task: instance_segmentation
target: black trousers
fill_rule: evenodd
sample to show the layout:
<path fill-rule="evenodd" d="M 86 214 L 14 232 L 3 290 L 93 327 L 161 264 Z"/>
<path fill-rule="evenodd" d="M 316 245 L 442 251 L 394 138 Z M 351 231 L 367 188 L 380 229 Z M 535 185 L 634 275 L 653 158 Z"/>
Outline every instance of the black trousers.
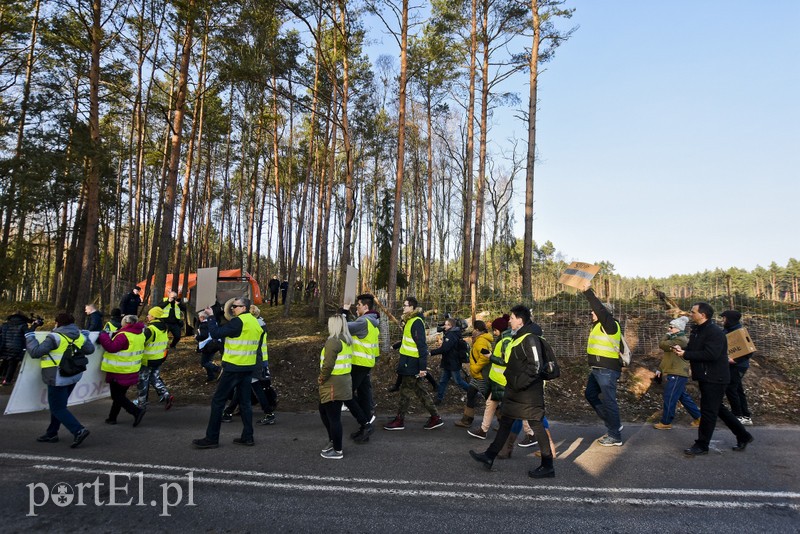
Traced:
<path fill-rule="evenodd" d="M 128 399 L 126 394 L 130 386 L 123 386 L 114 381 L 109 384 L 112 403 L 108 418 L 109 420 L 116 421 L 121 409 L 125 408 L 125 411 L 134 416 L 138 413 L 138 408 Z"/>
<path fill-rule="evenodd" d="M 724 394 L 728 384 L 723 384 L 700 381 L 698 385 L 700 390 L 700 402 L 701 418 L 696 445 L 706 450 L 708 449 L 718 418 L 735 434 L 738 442 L 747 441 L 750 435 L 738 419 L 723 403 Z"/>
<path fill-rule="evenodd" d="M 534 390 L 533 409 L 533 418 L 527 420 L 536 437 L 541 451 L 542 458 L 552 458 L 553 454 L 551 448 L 549 438 L 543 425 L 543 419 L 545 415 L 544 396 L 544 382 L 541 380 L 537 380 L 529 387 Z M 493 442 L 485 452 L 486 455 L 493 459 L 499 454 L 509 435 L 515 419 L 502 414 L 503 410 L 501 405 L 501 414 L 499 430 Z M 508 395 L 508 389 L 505 394 Z"/>
<path fill-rule="evenodd" d="M 333 442 L 334 449 L 338 451 L 342 451 L 343 430 L 341 420 L 341 413 L 342 401 L 333 401 L 319 404 L 319 412 L 323 423 L 327 431 L 329 440 Z"/>

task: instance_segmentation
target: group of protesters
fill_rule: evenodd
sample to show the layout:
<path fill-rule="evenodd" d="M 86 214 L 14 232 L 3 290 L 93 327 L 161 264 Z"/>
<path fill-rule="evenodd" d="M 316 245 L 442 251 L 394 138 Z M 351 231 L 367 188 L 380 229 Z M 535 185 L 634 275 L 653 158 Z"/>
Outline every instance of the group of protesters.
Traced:
<path fill-rule="evenodd" d="M 431 431 L 444 425 L 437 408 L 451 379 L 466 392 L 463 418 L 455 423 L 476 438 L 485 439 L 494 416 L 499 420 L 494 440 L 485 451 L 469 451 L 472 458 L 490 470 L 495 460 L 509 457 L 519 434 L 525 432 L 520 447 L 538 444 L 541 463 L 527 473 L 534 478 L 554 478 L 555 449 L 546 415 L 544 391 L 547 344 L 541 327 L 534 322 L 530 309 L 521 303 L 490 323 L 474 321 L 471 346 L 463 341 L 462 322 L 449 317 L 443 326 L 442 346 L 429 351 L 422 310 L 413 295 L 403 299 L 402 337 L 394 346 L 400 355 L 397 367 L 399 400 L 394 417 L 382 427 L 387 431 L 405 430 L 405 416 L 416 399 L 430 414 L 422 428 Z M 741 328 L 741 313 L 731 309 L 721 314 L 724 330 L 713 322 L 714 310 L 707 302 L 694 303 L 688 316 L 673 319 L 659 345 L 664 352 L 655 380 L 664 382 L 664 404 L 656 429 L 671 430 L 678 401 L 687 409 L 699 434 L 694 444 L 683 451 L 686 456 L 706 455 L 717 419 L 721 419 L 737 438 L 733 451 L 744 451 L 754 438 L 744 426 L 752 424 L 742 383 L 749 358 L 729 360 L 725 333 Z M 254 446 L 251 393 L 255 393 L 265 411 L 261 424 L 274 424 L 274 399 L 262 399 L 269 376 L 266 326 L 257 307 L 244 297 L 229 301 L 227 322 L 219 325 L 213 309 L 202 310 L 196 338 L 209 381 L 217 381 L 205 436 L 192 441 L 195 448 L 218 448 L 222 421 L 231 421 L 232 407 L 237 405 L 244 427 L 234 444 Z M 328 319 L 328 337 L 321 352 L 318 378 L 319 412 L 328 438 L 319 455 L 327 459 L 343 459 L 342 411 L 351 413 L 359 428 L 349 436 L 356 444 L 368 443 L 375 419 L 371 372 L 380 355 L 379 338 L 380 321 L 374 296 L 365 292 Z M 147 312 L 147 324 L 140 322 L 137 315 L 114 313 L 96 339 L 105 350 L 101 364 L 111 391 L 112 403 L 106 424 L 114 425 L 122 409 L 133 417 L 133 426 L 139 426 L 146 412 L 149 388 L 152 384 L 166 410 L 175 402 L 158 371 L 170 348 L 180 339 L 163 319 L 170 313 L 180 314 L 172 296 Z M 623 445 L 616 386 L 625 364 L 623 332 L 610 304 L 602 303 L 590 287 L 583 292 L 590 305 L 592 320 L 586 351 L 590 371 L 585 388 L 585 398 L 607 429 L 596 441 L 600 446 L 611 447 Z M 82 373 L 67 375 L 60 360 L 94 353 L 88 330 L 80 330 L 69 313 L 59 313 L 55 319 L 56 327 L 40 343 L 31 326 L 23 332 L 28 353 L 41 361 L 42 380 L 46 383 L 51 422 L 39 442 L 58 442 L 58 430 L 62 424 L 73 434 L 72 448 L 80 445 L 90 433 L 67 409 L 67 401 Z M 442 355 L 442 374 L 433 400 L 423 383 L 428 374 L 428 355 Z M 699 383 L 699 408 L 685 388 L 690 376 Z M 486 407 L 481 425 L 473 427 L 477 399 L 484 398 Z M 138 385 L 136 403 L 126 397 L 131 385 Z M 212 362 L 215 352 L 222 350 L 221 367 Z M 464 363 L 469 363 L 468 382 L 461 375 Z M 688 337 L 685 331 L 689 320 L 694 324 Z M 727 393 L 731 410 L 722 402 Z"/>

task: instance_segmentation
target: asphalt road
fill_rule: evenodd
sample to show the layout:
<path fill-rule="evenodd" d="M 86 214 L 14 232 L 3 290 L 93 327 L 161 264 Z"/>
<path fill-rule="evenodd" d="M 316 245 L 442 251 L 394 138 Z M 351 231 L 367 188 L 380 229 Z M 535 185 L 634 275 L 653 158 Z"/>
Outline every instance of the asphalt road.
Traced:
<path fill-rule="evenodd" d="M 203 436 L 209 407 L 177 405 L 168 412 L 154 404 L 140 427 L 133 428 L 123 413 L 117 426 L 104 425 L 109 400 L 76 407 L 73 411 L 92 433 L 78 449 L 69 448 L 73 438 L 62 428 L 60 443 L 36 443 L 50 419 L 46 411 L 0 418 L 0 507 L 3 511 L 3 531 L 173 532 L 179 529 L 191 532 L 565 532 L 588 531 L 631 532 L 800 532 L 800 471 L 798 449 L 800 426 L 751 427 L 755 440 L 743 453 L 730 451 L 736 440 L 724 426 L 717 430 L 710 455 L 686 459 L 681 451 L 692 444 L 697 430 L 684 426 L 661 432 L 647 425 L 625 423 L 623 447 L 603 448 L 593 441 L 603 433 L 602 426 L 551 422 L 559 453 L 555 478 L 538 482 L 527 477 L 527 470 L 539 464 L 533 448 L 516 448 L 510 460 L 498 461 L 490 473 L 469 458 L 469 449 L 483 450 L 490 443 L 473 438 L 454 425 L 457 415 L 446 416 L 446 426 L 430 431 L 422 430 L 423 416 L 407 418 L 406 431 L 390 432 L 379 429 L 385 418 L 379 417 L 370 442 L 359 446 L 346 439 L 344 460 L 323 460 L 318 453 L 327 440 L 317 413 L 279 413 L 276 426 L 256 426 L 256 447 L 242 447 L 231 442 L 241 431 L 241 420 L 224 425 L 219 449 L 195 450 L 190 441 Z M 346 435 L 357 427 L 352 417 L 343 415 Z M 0 397 L 0 409 L 8 397 Z"/>

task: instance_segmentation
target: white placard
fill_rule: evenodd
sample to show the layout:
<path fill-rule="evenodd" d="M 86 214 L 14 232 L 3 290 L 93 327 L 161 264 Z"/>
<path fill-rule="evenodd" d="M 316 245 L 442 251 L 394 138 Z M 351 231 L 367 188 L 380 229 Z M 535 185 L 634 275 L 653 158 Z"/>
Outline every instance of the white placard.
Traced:
<path fill-rule="evenodd" d="M 196 286 L 194 287 L 196 297 L 195 304 L 195 313 L 215 304 L 217 297 L 217 291 L 218 267 L 212 267 L 210 268 L 201 268 L 197 270 Z"/>
<path fill-rule="evenodd" d="M 48 409 L 47 392 L 47 385 L 42 381 L 40 359 L 34 359 L 26 352 L 16 381 L 4 413 L 5 415 L 38 411 Z M 105 372 L 100 370 L 100 366 L 104 349 L 96 343 L 99 332 L 91 332 L 89 338 L 96 347 L 94 352 L 88 356 L 87 370 L 83 374 L 68 400 L 68 406 L 83 404 L 99 399 L 110 397 L 109 385 L 105 381 Z M 50 332 L 36 332 L 37 340 L 41 343 Z"/>
<path fill-rule="evenodd" d="M 353 266 L 348 265 L 347 268 L 343 302 L 345 304 L 354 304 L 356 295 L 357 284 L 358 280 L 359 270 Z"/>

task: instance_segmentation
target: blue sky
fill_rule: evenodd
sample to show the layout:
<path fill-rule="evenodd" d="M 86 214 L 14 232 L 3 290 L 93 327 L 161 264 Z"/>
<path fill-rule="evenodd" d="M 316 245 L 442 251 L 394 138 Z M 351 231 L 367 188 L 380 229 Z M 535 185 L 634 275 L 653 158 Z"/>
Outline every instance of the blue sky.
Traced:
<path fill-rule="evenodd" d="M 661 276 L 737 266 L 748 269 L 800 257 L 797 233 L 800 196 L 800 25 L 800 2 L 789 0 L 758 3 L 728 0 L 654 2 L 648 1 L 574 0 L 568 4 L 577 8 L 571 23 L 581 26 L 568 43 L 563 44 L 540 78 L 538 135 L 539 163 L 536 171 L 535 240 L 550 240 L 570 259 L 611 262 L 622 275 Z"/>
<path fill-rule="evenodd" d="M 567 260 L 610 261 L 620 275 L 657 277 L 733 267 L 751 269 L 800 257 L 797 214 L 800 208 L 800 1 L 686 0 L 661 1 L 633 0 L 568 0 L 567 6 L 577 8 L 572 19 L 563 22 L 562 27 L 581 26 L 540 75 L 537 138 L 539 160 L 536 167 L 534 238 L 540 244 L 550 239 Z M 526 141 L 526 128 L 510 109 L 496 111 L 490 136 L 498 144 L 511 137 Z M 372 60 L 397 48 L 377 24 L 369 33 L 378 41 L 370 50 Z M 524 177 L 515 185 L 516 235 L 522 236 Z M 528 88 L 526 73 L 509 81 L 509 87 L 520 94 L 526 108 Z"/>

